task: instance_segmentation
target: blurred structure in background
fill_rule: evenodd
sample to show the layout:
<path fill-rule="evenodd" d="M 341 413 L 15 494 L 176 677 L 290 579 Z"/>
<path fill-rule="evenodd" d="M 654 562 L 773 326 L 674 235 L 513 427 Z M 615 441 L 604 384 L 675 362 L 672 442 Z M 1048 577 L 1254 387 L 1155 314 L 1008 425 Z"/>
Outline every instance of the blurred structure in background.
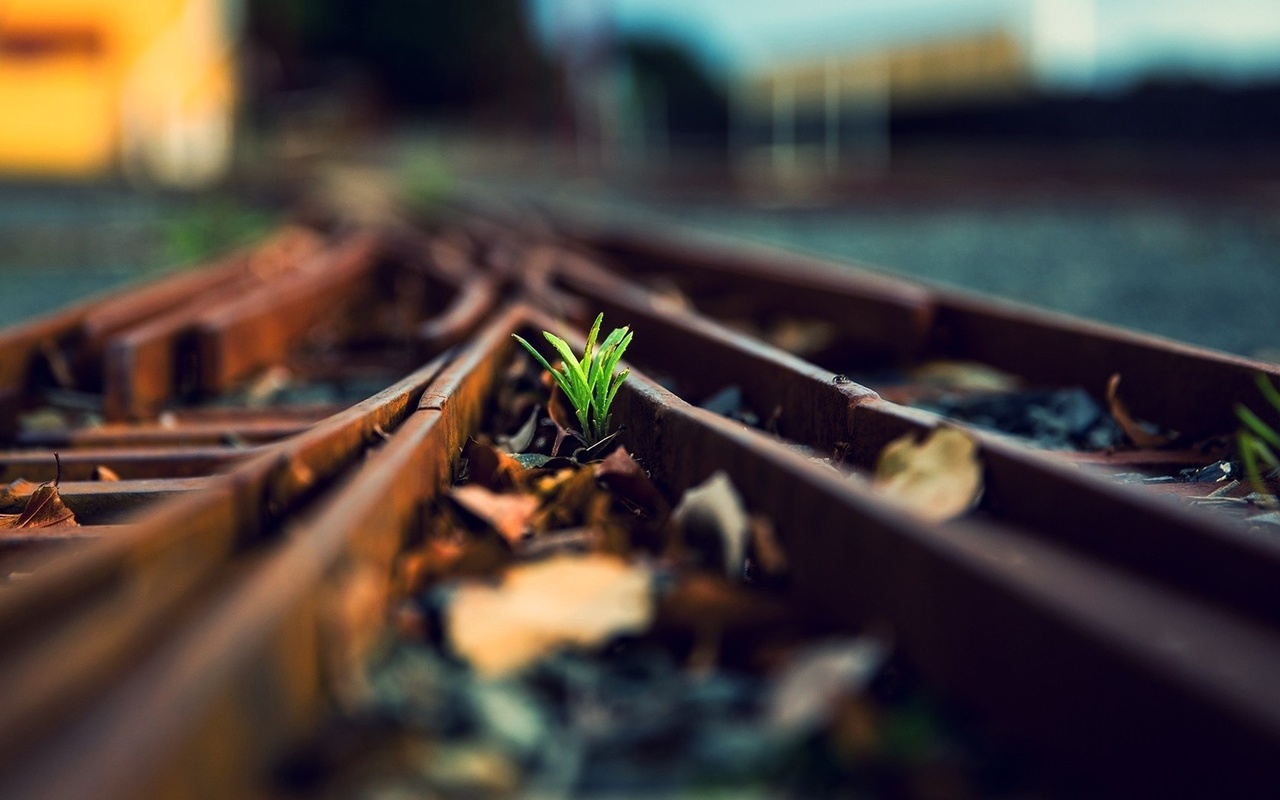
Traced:
<path fill-rule="evenodd" d="M 612 79 L 613 91 L 596 99 L 597 108 L 612 103 L 613 137 L 614 167 L 645 163 L 652 174 L 665 170 L 687 185 L 726 179 L 742 188 L 800 195 L 898 176 L 927 177 L 953 169 L 999 176 L 1044 175 L 1196 180 L 1204 173 L 1239 176 L 1280 175 L 1274 144 L 1280 138 L 1280 18 L 1271 0 L 1226 0 L 1210 5 L 1182 0 L 902 0 L 891 2 L 716 0 L 529 0 L 530 14 L 543 42 L 556 42 L 586 15 L 610 35 L 612 59 L 592 59 L 598 85 Z M 684 63 L 682 76 L 635 58 L 638 43 L 663 50 L 665 64 Z M 690 84 L 704 88 L 696 102 L 673 102 Z"/>
<path fill-rule="evenodd" d="M 5 0 L 0 6 L 0 172 L 85 178 L 121 171 L 140 182 L 183 188 L 202 186 L 220 178 L 230 166 L 236 94 L 235 52 L 237 8 L 236 0 Z"/>
<path fill-rule="evenodd" d="M 1029 49 L 1008 31 L 999 28 L 873 51 L 788 61 L 762 69 L 742 81 L 734 93 L 734 144 L 737 172 L 746 179 L 760 175 L 788 183 L 803 183 L 849 171 L 881 173 L 889 166 L 891 114 L 919 108 L 953 107 L 977 103 L 1011 102 L 1030 93 L 1034 79 Z"/>
<path fill-rule="evenodd" d="M 422 134 L 455 165 L 490 164 L 510 172 L 513 160 L 492 158 L 495 142 L 549 177 L 580 176 L 697 188 L 837 196 L 868 181 L 935 176 L 954 167 L 970 174 L 1133 174 L 1139 179 L 1172 171 L 1280 175 L 1280 16 L 1270 0 L 1003 0 L 502 0 L 0 0 L 0 173 L 75 177 L 123 174 L 140 183 L 189 188 L 210 185 L 236 166 L 268 183 L 273 167 L 377 149 L 378 140 Z"/>

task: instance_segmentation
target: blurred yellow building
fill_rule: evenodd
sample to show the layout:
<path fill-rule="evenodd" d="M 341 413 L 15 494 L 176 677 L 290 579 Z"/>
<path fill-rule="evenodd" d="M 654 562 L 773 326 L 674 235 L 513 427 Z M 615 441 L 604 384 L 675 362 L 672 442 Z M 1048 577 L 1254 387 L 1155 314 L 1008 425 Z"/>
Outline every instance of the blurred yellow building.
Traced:
<path fill-rule="evenodd" d="M 229 168 L 235 100 L 234 0 L 0 0 L 0 173 L 88 178 L 120 171 L 134 179 L 176 187 L 195 187 L 217 179 Z"/>

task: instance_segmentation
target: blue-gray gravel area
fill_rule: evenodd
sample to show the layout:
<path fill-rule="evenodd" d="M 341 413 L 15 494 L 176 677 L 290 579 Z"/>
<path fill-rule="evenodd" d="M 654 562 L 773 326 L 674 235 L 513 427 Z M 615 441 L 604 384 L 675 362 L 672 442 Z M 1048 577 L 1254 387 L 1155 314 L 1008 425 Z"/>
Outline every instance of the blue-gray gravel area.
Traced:
<path fill-rule="evenodd" d="M 1196 206 L 1156 200 L 1116 202 L 1034 200 L 968 203 L 955 200 L 878 206 L 868 202 L 843 207 L 768 209 L 719 204 L 661 203 L 629 199 L 579 188 L 556 191 L 557 199 L 588 205 L 595 212 L 681 225 L 858 263 L 911 278 L 963 288 L 1117 324 L 1237 354 L 1276 360 L 1280 353 L 1280 207 Z M 191 229 L 192 208 L 205 215 L 193 225 L 206 237 L 217 230 L 197 201 L 102 188 L 0 186 L 0 321 L 6 324 L 27 320 L 81 298 L 162 272 L 187 259 L 175 251 L 175 234 Z"/>
<path fill-rule="evenodd" d="M 603 196 L 583 205 L 573 197 L 556 196 L 555 201 L 582 208 L 602 218 L 612 215 L 659 225 L 677 225 L 849 262 L 936 285 L 959 288 L 1110 323 L 1232 353 L 1274 361 L 1280 360 L 1280 205 L 1206 205 L 1151 198 L 1134 200 L 1088 199 L 955 200 L 877 205 L 866 201 L 844 207 L 754 208 L 689 203 L 676 207 Z"/>
<path fill-rule="evenodd" d="M 1274 358 L 1280 345 L 1280 212 L 1124 206 L 1038 204 L 1018 207 L 899 209 L 774 213 L 696 213 L 683 217 L 692 224 L 842 259 L 857 260 L 902 275 L 991 294 L 1244 355 Z"/>

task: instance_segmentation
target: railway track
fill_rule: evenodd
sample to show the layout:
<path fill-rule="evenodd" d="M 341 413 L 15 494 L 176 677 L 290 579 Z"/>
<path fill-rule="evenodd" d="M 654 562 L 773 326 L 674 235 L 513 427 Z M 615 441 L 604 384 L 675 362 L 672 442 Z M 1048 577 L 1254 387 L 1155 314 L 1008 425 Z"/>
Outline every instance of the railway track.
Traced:
<path fill-rule="evenodd" d="M 516 353 L 511 334 L 559 329 L 574 343 L 596 311 L 636 332 L 614 418 L 625 427 L 625 445 L 670 499 L 721 470 L 776 531 L 790 566 L 786 595 L 808 614 L 842 630 L 888 629 L 895 649 L 935 692 L 1042 761 L 1115 794 L 1261 792 L 1280 785 L 1280 540 L 1277 527 L 1196 507 L 1197 494 L 1250 510 L 1249 486 L 1165 480 L 1179 471 L 1228 464 L 1237 401 L 1263 409 L 1254 375 L 1280 376 L 1276 367 L 1029 309 L 942 291 L 847 267 L 654 232 L 588 228 L 569 220 L 451 216 L 419 231 L 296 227 L 202 268 L 61 312 L 0 334 L 0 395 L 7 423 L 0 467 L 9 486 L 6 511 L 18 511 L 37 484 L 53 481 L 80 525 L 14 531 L 0 542 L 0 683 L 0 797 L 269 796 L 276 767 L 351 693 L 406 590 L 398 560 L 459 474 L 461 448 L 483 427 Z M 1128 412 L 1167 437 L 1157 446 L 1118 439 L 1093 451 L 1059 448 L 915 407 L 937 393 L 916 366 L 977 363 L 1003 385 L 1078 390 L 1104 408 L 1114 375 Z M 958 426 L 976 442 L 986 488 L 975 510 L 959 520 L 931 523 L 886 501 L 860 480 L 892 440 Z"/>

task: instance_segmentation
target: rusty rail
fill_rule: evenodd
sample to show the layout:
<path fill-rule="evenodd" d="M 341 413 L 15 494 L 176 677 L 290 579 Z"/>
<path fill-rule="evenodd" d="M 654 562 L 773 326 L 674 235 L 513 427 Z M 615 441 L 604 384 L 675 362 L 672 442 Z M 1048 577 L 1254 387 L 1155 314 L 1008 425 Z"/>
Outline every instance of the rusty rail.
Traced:
<path fill-rule="evenodd" d="M 294 232 L 266 247 L 299 262 L 246 278 L 252 254 L 142 295 L 107 300 L 5 334 L 19 363 L 0 371 L 12 407 L 34 408 L 51 388 L 99 396 L 110 422 L 18 431 L 0 460 L 5 476 L 51 480 L 47 448 L 65 448 L 61 489 L 68 504 L 91 524 L 46 538 L 19 537 L 0 547 L 0 564 L 23 576 L 0 589 L 0 682 L 25 690 L 0 696 L 0 797 L 169 796 L 199 788 L 228 796 L 255 794 L 272 765 L 315 724 L 329 699 L 347 692 L 400 590 L 392 563 L 433 497 L 451 482 L 460 447 L 478 427 L 512 352 L 512 332 L 573 328 L 598 311 L 637 330 L 629 359 L 637 370 L 619 395 L 614 419 L 627 425 L 627 444 L 671 496 L 724 469 L 756 512 L 771 517 L 792 561 L 792 593 L 810 612 L 845 628 L 880 626 L 933 687 L 998 733 L 1024 742 L 1039 758 L 1080 771 L 1115 793 L 1260 791 L 1280 785 L 1280 594 L 1280 546 L 1226 520 L 1178 505 L 997 435 L 974 431 L 986 469 L 986 494 L 972 519 L 928 524 L 889 505 L 856 481 L 809 462 L 798 447 L 867 471 L 883 445 L 900 435 L 954 423 L 885 400 L 828 368 L 841 363 L 895 364 L 942 356 L 985 361 L 1035 382 L 1085 385 L 1099 393 L 1107 375 L 1120 371 L 1134 412 L 1190 435 L 1225 434 L 1234 424 L 1230 403 L 1253 397 L 1253 372 L 1276 369 L 1127 332 L 786 256 L 765 256 L 671 239 L 470 222 L 423 235 L 361 233 L 336 240 Z M 348 346 L 374 377 L 407 362 L 419 367 L 350 409 L 182 405 L 234 395 L 263 370 L 288 365 L 316 377 L 315 326 L 358 309 L 373 329 L 334 329 L 320 336 L 321 349 Z M 815 316 L 837 331 L 837 344 L 816 364 L 724 326 L 738 314 Z M 730 383 L 768 421 L 755 431 L 692 405 Z M 201 286 L 216 303 L 170 310 L 177 286 Z M 664 280 L 678 284 L 697 310 L 678 306 L 659 291 Z M 499 305 L 512 286 L 535 305 Z M 122 480 L 91 481 L 106 466 Z"/>

